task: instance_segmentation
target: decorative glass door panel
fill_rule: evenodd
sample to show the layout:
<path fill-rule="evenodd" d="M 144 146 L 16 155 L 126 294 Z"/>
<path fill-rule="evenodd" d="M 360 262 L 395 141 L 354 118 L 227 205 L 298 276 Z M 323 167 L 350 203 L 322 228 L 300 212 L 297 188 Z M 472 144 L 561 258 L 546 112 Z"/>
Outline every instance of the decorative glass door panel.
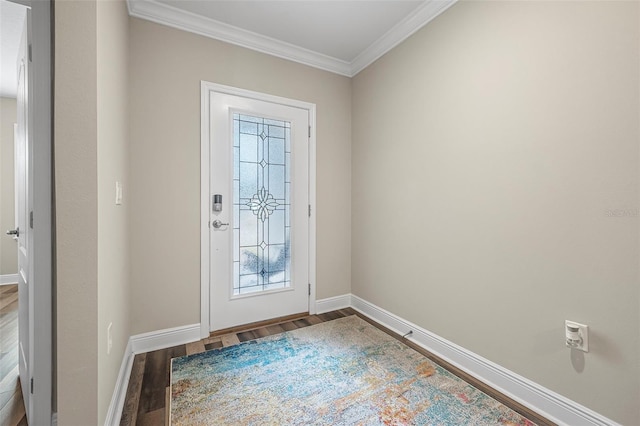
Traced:
<path fill-rule="evenodd" d="M 244 91 L 235 92 L 228 87 L 214 86 L 222 89 L 204 92 L 204 157 L 209 159 L 203 166 L 205 180 L 202 213 L 205 219 L 207 238 L 208 268 L 204 279 L 209 279 L 209 330 L 213 331 L 250 323 L 309 311 L 309 293 L 310 225 L 308 212 L 309 196 L 309 128 L 310 104 Z"/>
<path fill-rule="evenodd" d="M 234 169 L 233 184 L 234 198 L 233 207 L 234 211 L 233 232 L 234 241 L 233 296 L 264 291 L 276 290 L 289 288 L 291 284 L 290 275 L 290 140 L 291 126 L 289 122 L 246 115 L 233 114 L 233 155 Z"/>

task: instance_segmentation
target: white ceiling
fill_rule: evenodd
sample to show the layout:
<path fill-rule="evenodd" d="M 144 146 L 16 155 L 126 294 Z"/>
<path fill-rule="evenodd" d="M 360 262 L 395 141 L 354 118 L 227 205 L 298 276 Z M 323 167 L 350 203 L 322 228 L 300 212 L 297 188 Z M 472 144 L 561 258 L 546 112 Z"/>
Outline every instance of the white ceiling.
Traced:
<path fill-rule="evenodd" d="M 130 15 L 217 39 L 347 76 L 353 76 L 451 6 L 457 0 L 232 0 L 127 0 Z"/>
<path fill-rule="evenodd" d="M 287 1 L 218 1 L 212 2 L 185 0 L 156 0 L 162 3 L 249 31 L 291 44 L 344 61 L 351 62 L 365 49 L 420 5 L 421 1 Z"/>
<path fill-rule="evenodd" d="M 13 3 L 4 0 L 0 0 L 0 97 L 6 97 L 15 98 L 17 90 L 17 68 L 16 64 L 19 44 L 26 13 L 26 7 Z"/>
<path fill-rule="evenodd" d="M 343 75 L 353 76 L 422 27 L 453 4 L 455 0 L 212 0 L 127 0 L 130 15 L 224 41 Z M 16 59 L 26 7 L 5 0 L 0 0 L 0 96 L 16 97 Z"/>

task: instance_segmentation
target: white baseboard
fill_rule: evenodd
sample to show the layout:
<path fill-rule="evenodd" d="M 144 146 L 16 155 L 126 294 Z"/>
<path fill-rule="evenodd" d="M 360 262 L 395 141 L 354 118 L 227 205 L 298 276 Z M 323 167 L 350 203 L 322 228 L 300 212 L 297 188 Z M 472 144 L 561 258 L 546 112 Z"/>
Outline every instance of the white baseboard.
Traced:
<path fill-rule="evenodd" d="M 354 309 L 393 331 L 401 335 L 413 330 L 410 340 L 449 363 L 475 377 L 484 383 L 559 425 L 608 426 L 618 425 L 617 423 L 589 409 L 484 358 L 391 313 L 355 295 L 351 295 L 351 304 Z"/>
<path fill-rule="evenodd" d="M 123 355 L 123 359 L 105 421 L 105 426 L 115 426 L 119 425 L 123 409 L 132 368 L 135 355 L 141 353 L 167 348 L 200 340 L 200 324 L 192 324 L 194 325 L 183 326 L 135 335 L 130 337 L 127 346 Z"/>
<path fill-rule="evenodd" d="M 18 274 L 6 274 L 4 275 L 0 275 L 0 286 L 2 285 L 17 284 L 18 282 Z"/>
<path fill-rule="evenodd" d="M 167 348 L 200 340 L 200 324 L 192 324 L 192 325 L 176 327 L 147 333 L 139 334 L 131 337 L 131 347 L 133 354 L 137 354 Z"/>
<path fill-rule="evenodd" d="M 132 339 L 130 338 L 123 354 L 123 358 L 114 390 L 107 414 L 105 421 L 105 426 L 115 426 L 119 425 L 124 405 L 134 358 L 134 354 L 132 350 Z"/>
<path fill-rule="evenodd" d="M 413 330 L 410 340 L 449 363 L 471 375 L 484 383 L 559 425 L 615 426 L 619 424 L 575 402 L 455 344 L 365 300 L 352 294 L 347 294 L 316 301 L 317 314 L 350 307 L 400 335 Z M 119 424 L 134 356 L 136 354 L 166 348 L 200 340 L 200 323 L 131 336 L 125 353 L 105 424 L 109 426 Z"/>
<path fill-rule="evenodd" d="M 333 297 L 319 300 L 316 301 L 316 314 L 320 314 L 332 311 L 334 310 L 343 309 L 351 306 L 351 294 L 342 295 Z"/>

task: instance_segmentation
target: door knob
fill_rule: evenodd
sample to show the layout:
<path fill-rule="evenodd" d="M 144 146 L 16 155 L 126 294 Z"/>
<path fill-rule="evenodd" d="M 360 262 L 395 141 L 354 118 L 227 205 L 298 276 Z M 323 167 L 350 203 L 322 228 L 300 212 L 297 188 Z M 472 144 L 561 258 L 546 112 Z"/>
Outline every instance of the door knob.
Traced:
<path fill-rule="evenodd" d="M 212 223 L 213 227 L 217 229 L 223 226 L 229 225 L 229 223 L 223 223 L 219 220 L 214 220 Z"/>
<path fill-rule="evenodd" d="M 11 235 L 17 237 L 19 237 L 19 228 L 17 228 L 13 230 L 7 230 L 6 233 L 7 235 Z"/>

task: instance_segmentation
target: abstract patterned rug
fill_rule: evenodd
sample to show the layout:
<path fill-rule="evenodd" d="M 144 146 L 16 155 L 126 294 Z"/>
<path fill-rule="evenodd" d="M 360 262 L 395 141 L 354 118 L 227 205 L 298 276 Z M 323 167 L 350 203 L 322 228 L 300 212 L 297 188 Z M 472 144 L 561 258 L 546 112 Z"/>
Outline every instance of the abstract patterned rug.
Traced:
<path fill-rule="evenodd" d="M 351 316 L 232 346 L 174 359 L 172 363 L 170 417 L 172 425 L 534 425 L 530 421 L 430 361 L 422 355 L 356 316 Z"/>

